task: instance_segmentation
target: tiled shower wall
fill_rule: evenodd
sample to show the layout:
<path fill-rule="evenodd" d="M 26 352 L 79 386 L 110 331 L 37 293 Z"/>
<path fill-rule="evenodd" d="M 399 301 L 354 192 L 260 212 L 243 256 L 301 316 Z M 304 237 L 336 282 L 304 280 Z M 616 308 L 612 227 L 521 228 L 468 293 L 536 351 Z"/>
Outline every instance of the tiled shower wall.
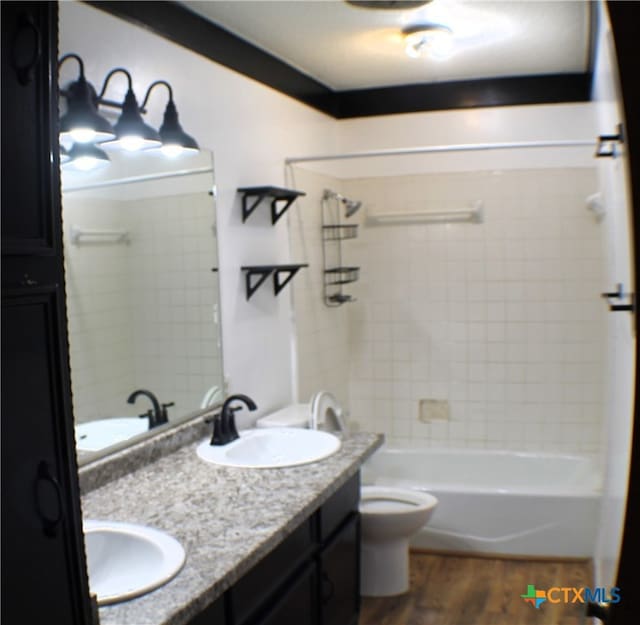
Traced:
<path fill-rule="evenodd" d="M 169 411 L 170 416 L 180 416 L 199 408 L 203 396 L 210 386 L 222 384 L 221 350 L 218 341 L 217 273 L 211 271 L 217 264 L 213 206 L 209 194 L 202 192 L 126 201 L 83 198 L 78 194 L 67 194 L 64 199 L 64 223 L 66 275 L 74 413 L 78 422 L 116 416 L 136 416 L 149 406 L 126 404 L 126 398 L 134 389 L 145 388 L 155 393 L 160 401 L 177 403 Z M 78 225 L 86 229 L 127 230 L 130 234 L 130 245 L 106 243 L 71 245 L 69 237 L 70 225 Z"/>
<path fill-rule="evenodd" d="M 602 413 L 604 303 L 599 295 L 605 286 L 601 227 L 586 208 L 585 198 L 597 190 L 593 168 L 456 173 L 343 180 L 344 193 L 365 203 L 358 216 L 362 227 L 347 262 L 361 267 L 361 279 L 353 290 L 359 301 L 347 306 L 350 317 L 350 405 L 354 427 L 384 432 L 391 444 L 597 453 L 600 445 Z M 370 225 L 363 213 L 461 209 L 477 200 L 484 201 L 485 223 Z"/>
<path fill-rule="evenodd" d="M 294 178 L 289 182 L 293 188 L 304 190 L 306 196 L 298 198 L 289 211 L 289 221 L 292 262 L 309 263 L 309 268 L 301 270 L 290 284 L 293 295 L 295 315 L 298 401 L 306 403 L 316 391 L 325 390 L 332 392 L 344 407 L 349 405 L 349 358 L 348 305 L 330 309 L 323 304 L 323 265 L 321 200 L 324 189 L 340 191 L 341 182 L 335 178 L 296 168 L 291 174 Z"/>

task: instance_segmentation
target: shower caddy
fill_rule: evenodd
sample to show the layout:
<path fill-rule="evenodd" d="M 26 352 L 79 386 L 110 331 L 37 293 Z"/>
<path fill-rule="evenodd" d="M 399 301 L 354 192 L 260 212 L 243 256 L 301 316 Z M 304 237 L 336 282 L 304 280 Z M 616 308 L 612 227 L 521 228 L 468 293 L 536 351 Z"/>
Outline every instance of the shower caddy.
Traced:
<path fill-rule="evenodd" d="M 347 266 L 342 265 L 342 241 L 357 238 L 358 225 L 354 224 L 340 224 L 339 211 L 335 211 L 337 218 L 336 223 L 328 223 L 324 203 L 329 199 L 325 193 L 323 198 L 322 215 L 323 272 L 324 277 L 323 286 L 324 304 L 329 307 L 338 307 L 345 303 L 356 301 L 353 297 L 343 292 L 343 286 L 357 281 L 359 276 L 359 267 Z M 330 258 L 335 258 L 337 264 L 330 263 Z"/>

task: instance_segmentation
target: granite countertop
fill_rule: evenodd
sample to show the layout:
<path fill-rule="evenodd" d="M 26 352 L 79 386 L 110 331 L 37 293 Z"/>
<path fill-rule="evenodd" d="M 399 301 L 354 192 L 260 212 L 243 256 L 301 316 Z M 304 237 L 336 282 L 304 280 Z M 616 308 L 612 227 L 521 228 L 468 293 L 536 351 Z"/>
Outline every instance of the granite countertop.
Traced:
<path fill-rule="evenodd" d="M 101 607 L 99 613 L 101 625 L 182 625 L 202 611 L 276 546 L 324 502 L 358 470 L 360 465 L 383 443 L 381 434 L 357 433 L 344 437 L 341 449 L 325 460 L 295 467 L 276 469 L 239 469 L 208 464 L 196 456 L 196 444 L 190 444 L 152 463 L 89 492 L 82 497 L 83 518 L 140 523 L 164 530 L 180 541 L 186 552 L 185 567 L 172 581 L 147 595 L 116 605 Z"/>

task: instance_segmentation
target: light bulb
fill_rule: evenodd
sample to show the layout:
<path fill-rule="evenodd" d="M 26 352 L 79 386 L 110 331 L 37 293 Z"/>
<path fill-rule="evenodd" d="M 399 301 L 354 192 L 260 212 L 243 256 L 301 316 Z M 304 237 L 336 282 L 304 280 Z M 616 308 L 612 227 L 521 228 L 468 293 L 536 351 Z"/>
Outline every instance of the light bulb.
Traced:
<path fill-rule="evenodd" d="M 406 46 L 405 51 L 407 55 L 413 58 L 428 57 L 437 60 L 443 60 L 449 57 L 453 52 L 454 47 L 453 34 L 450 29 L 444 26 L 427 24 L 410 28 L 404 31 Z"/>
<path fill-rule="evenodd" d="M 166 156 L 170 158 L 174 158 L 180 155 L 183 151 L 183 147 L 177 144 L 163 144 L 161 148 L 162 153 Z"/>
<path fill-rule="evenodd" d="M 119 139 L 119 144 L 124 150 L 131 151 L 138 151 L 142 149 L 145 143 L 143 137 L 136 135 L 130 135 L 128 136 L 124 136 Z"/>
<path fill-rule="evenodd" d="M 428 38 L 427 45 L 429 50 L 429 54 L 432 58 L 440 60 L 448 58 L 453 53 L 453 36 L 451 31 L 433 31 Z"/>
<path fill-rule="evenodd" d="M 73 128 L 69 133 L 74 142 L 81 143 L 86 143 L 94 141 L 96 134 L 95 130 L 91 128 L 82 127 L 78 128 Z"/>
<path fill-rule="evenodd" d="M 95 169 L 99 166 L 102 161 L 93 157 L 87 156 L 83 156 L 85 157 L 80 157 L 73 160 L 73 167 L 81 171 L 89 171 Z"/>

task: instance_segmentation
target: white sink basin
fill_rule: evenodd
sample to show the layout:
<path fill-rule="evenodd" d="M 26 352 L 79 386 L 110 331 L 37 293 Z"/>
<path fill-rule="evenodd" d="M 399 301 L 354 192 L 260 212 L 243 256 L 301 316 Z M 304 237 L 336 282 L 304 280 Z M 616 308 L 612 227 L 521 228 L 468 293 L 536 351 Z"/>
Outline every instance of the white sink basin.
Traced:
<path fill-rule="evenodd" d="M 227 466 L 253 468 L 272 468 L 292 466 L 314 462 L 325 458 L 338 451 L 341 445 L 340 439 L 330 433 L 314 430 L 294 428 L 262 428 L 240 431 L 240 438 L 226 445 L 212 446 L 207 439 L 196 448 L 198 456 L 208 462 Z"/>
<path fill-rule="evenodd" d="M 98 605 L 106 605 L 131 599 L 155 589 L 171 580 L 181 569 L 185 560 L 185 551 L 175 539 L 163 532 L 149 527 L 125 523 L 107 521 L 85 520 L 84 525 L 84 532 L 90 590 L 97 595 Z"/>
<path fill-rule="evenodd" d="M 135 417 L 121 417 L 113 418 L 101 419 L 76 425 L 75 429 L 76 445 L 78 450 L 83 451 L 96 451 L 115 444 L 147 431 L 149 427 L 148 420 Z"/>

